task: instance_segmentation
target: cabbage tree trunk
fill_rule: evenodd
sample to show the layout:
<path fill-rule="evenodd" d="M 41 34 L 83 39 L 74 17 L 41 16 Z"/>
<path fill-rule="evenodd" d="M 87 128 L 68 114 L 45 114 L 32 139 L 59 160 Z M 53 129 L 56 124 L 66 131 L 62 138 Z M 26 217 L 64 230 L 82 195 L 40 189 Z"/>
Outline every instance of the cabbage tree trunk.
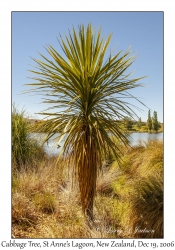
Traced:
<path fill-rule="evenodd" d="M 79 142 L 79 152 L 77 152 L 78 159 L 77 157 L 77 159 L 79 184 L 81 201 L 82 207 L 83 212 L 88 220 L 88 221 L 93 222 L 94 218 L 93 213 L 93 206 L 96 187 L 97 171 L 97 169 L 99 161 L 99 156 L 97 146 L 95 140 L 92 135 L 89 130 L 86 130 Z"/>

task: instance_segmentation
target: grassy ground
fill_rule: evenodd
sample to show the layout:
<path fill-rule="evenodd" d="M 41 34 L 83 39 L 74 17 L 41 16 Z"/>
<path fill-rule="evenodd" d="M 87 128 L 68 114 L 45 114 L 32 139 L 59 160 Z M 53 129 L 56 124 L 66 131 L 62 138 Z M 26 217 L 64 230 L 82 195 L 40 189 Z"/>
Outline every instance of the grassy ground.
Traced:
<path fill-rule="evenodd" d="M 99 174 L 97 182 L 97 189 L 94 208 L 95 220 L 95 225 L 92 229 L 87 225 L 82 213 L 78 188 L 77 183 L 72 188 L 71 174 L 68 176 L 68 169 L 63 159 L 55 167 L 55 158 L 45 158 L 36 164 L 35 168 L 31 168 L 29 163 L 25 165 L 21 165 L 20 170 L 13 170 L 12 189 L 12 233 L 15 238 L 163 238 L 163 157 L 162 142 L 156 141 L 150 141 L 145 145 L 140 145 L 129 150 L 125 150 L 122 164 L 119 166 L 117 161 L 113 161 L 112 165 L 104 167 L 104 174 Z"/>
<path fill-rule="evenodd" d="M 141 144 L 132 148 L 126 148 L 121 145 L 119 145 L 123 155 L 120 163 L 111 155 L 109 159 L 104 159 L 103 173 L 99 173 L 97 181 L 97 185 L 94 206 L 94 215 L 95 219 L 94 226 L 90 227 L 87 223 L 82 213 L 79 193 L 78 182 L 72 182 L 71 166 L 68 165 L 65 159 L 61 159 L 56 165 L 56 158 L 47 156 L 41 147 L 33 140 L 28 136 L 29 130 L 28 124 L 24 118 L 24 111 L 20 112 L 13 106 L 12 123 L 12 229 L 13 238 L 163 238 L 163 143 L 160 141 L 149 141 L 143 145 Z"/>

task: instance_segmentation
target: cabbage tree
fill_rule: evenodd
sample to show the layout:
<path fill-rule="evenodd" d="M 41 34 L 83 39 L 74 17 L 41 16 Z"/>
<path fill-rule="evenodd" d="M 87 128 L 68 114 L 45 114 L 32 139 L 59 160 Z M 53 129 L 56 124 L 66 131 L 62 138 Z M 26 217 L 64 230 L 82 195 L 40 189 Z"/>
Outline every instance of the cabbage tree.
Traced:
<path fill-rule="evenodd" d="M 53 137 L 58 132 L 58 144 L 65 135 L 65 141 L 61 151 L 66 157 L 71 156 L 71 165 L 75 168 L 78 178 L 81 199 L 82 209 L 87 218 L 93 221 L 93 204 L 96 187 L 97 172 L 102 166 L 102 158 L 106 157 L 109 152 L 113 152 L 118 158 L 120 149 L 111 137 L 113 136 L 123 143 L 127 144 L 127 139 L 120 125 L 122 119 L 126 116 L 134 118 L 136 114 L 131 104 L 127 102 L 128 98 L 135 98 L 127 91 L 142 85 L 138 82 L 144 77 L 131 79 L 130 74 L 126 73 L 128 69 L 135 59 L 135 55 L 131 55 L 130 47 L 124 54 L 121 50 L 113 56 L 110 52 L 107 57 L 107 51 L 112 35 L 111 33 L 105 41 L 101 36 L 101 29 L 99 29 L 96 35 L 93 31 L 91 23 L 85 29 L 84 25 L 79 26 L 78 32 L 74 29 L 63 39 L 60 34 L 58 41 L 63 52 L 64 56 L 57 50 L 50 45 L 46 47 L 48 57 L 40 53 L 42 60 L 34 59 L 36 66 L 34 70 L 30 70 L 32 73 L 34 82 L 26 85 L 34 87 L 30 90 L 45 95 L 43 102 L 48 104 L 49 108 L 39 114 L 46 115 L 48 119 L 38 124 L 38 131 L 43 132 L 47 134 L 46 141 Z"/>

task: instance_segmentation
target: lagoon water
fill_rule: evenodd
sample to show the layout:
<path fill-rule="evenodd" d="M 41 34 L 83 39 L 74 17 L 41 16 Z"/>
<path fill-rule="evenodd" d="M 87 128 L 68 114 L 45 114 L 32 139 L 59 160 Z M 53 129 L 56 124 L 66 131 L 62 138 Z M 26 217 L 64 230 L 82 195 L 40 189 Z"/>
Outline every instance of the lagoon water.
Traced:
<path fill-rule="evenodd" d="M 131 133 L 130 135 L 130 139 L 129 139 L 131 147 L 132 146 L 136 145 L 140 142 L 139 141 L 147 142 L 145 141 L 151 140 L 155 140 L 155 139 L 159 140 L 163 140 L 163 132 L 159 133 Z"/>
<path fill-rule="evenodd" d="M 157 139 L 159 140 L 163 140 L 163 132 L 161 133 L 131 133 L 130 136 L 129 141 L 131 146 L 137 145 L 139 142 L 140 141 L 145 142 L 148 140 L 153 140 Z M 58 143 L 56 142 L 59 140 L 56 140 L 59 135 L 60 134 L 56 134 L 53 138 L 48 141 L 48 143 L 44 143 L 44 148 L 45 152 L 46 152 L 50 155 L 56 155 L 59 153 L 64 142 L 64 140 L 59 144 L 60 146 L 61 147 L 57 148 Z M 31 136 L 36 138 L 40 144 L 41 143 L 43 142 L 43 134 L 41 134 L 33 133 Z"/>

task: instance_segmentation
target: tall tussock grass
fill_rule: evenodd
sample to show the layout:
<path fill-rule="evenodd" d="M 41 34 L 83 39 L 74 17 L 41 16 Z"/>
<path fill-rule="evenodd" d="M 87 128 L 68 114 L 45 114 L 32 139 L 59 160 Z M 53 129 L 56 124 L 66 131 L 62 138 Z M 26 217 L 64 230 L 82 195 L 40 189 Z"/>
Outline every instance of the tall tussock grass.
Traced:
<path fill-rule="evenodd" d="M 12 109 L 12 157 L 13 167 L 20 168 L 20 166 L 26 164 L 27 162 L 30 163 L 30 168 L 33 162 L 33 165 L 36 161 L 41 160 L 44 156 L 45 155 L 44 151 L 42 147 L 38 145 L 37 141 L 31 138 L 30 135 L 30 126 L 28 122 L 27 122 L 25 110 L 19 111 L 15 105 L 16 104 L 13 104 Z"/>
<path fill-rule="evenodd" d="M 163 238 L 163 143 L 160 141 L 154 140 L 156 141 L 148 141 L 147 143 L 141 144 L 128 150 L 127 154 L 123 158 L 123 163 L 120 167 L 117 162 L 114 162 L 112 166 L 115 169 L 119 169 L 123 172 L 120 175 L 113 184 L 113 189 L 116 194 L 118 198 L 119 206 L 124 206 L 128 205 L 126 208 L 127 213 L 120 214 L 121 220 L 121 224 L 124 231 L 127 226 L 130 230 L 129 231 L 128 237 L 141 238 Z M 127 220 L 124 218 L 127 217 Z"/>
<path fill-rule="evenodd" d="M 135 183 L 135 189 L 137 193 L 137 195 L 132 198 L 132 204 L 131 221 L 133 229 L 133 230 L 137 231 L 137 237 L 142 238 L 163 238 L 163 184 L 162 177 L 161 179 L 159 175 L 157 178 L 155 173 L 155 176 L 152 175 L 145 178 L 140 179 L 139 181 Z"/>

